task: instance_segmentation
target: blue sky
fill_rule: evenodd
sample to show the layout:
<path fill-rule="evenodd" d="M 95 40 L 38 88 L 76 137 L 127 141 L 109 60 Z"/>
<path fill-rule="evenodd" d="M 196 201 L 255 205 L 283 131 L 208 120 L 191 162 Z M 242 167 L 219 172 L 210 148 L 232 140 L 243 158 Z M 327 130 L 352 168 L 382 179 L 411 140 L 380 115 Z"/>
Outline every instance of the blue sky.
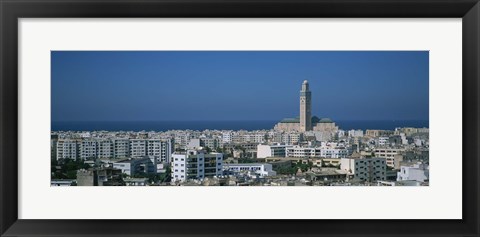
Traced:
<path fill-rule="evenodd" d="M 329 117 L 335 120 L 429 120 L 429 56 L 427 51 L 203 51 L 53 51 L 51 55 L 52 121 L 150 121 L 175 120 L 279 120 L 285 117 L 297 117 L 299 109 L 299 93 L 303 80 L 309 80 L 312 93 L 312 114 L 321 117 Z"/>

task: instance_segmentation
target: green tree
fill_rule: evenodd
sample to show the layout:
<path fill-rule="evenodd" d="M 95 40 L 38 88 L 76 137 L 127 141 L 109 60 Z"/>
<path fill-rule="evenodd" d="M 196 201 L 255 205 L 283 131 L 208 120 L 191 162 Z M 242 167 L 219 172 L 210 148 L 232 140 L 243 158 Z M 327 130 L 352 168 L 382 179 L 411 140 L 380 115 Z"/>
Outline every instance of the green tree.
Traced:
<path fill-rule="evenodd" d="M 206 148 L 205 146 L 205 149 L 207 153 L 211 153 L 212 152 L 211 148 L 207 146 Z"/>

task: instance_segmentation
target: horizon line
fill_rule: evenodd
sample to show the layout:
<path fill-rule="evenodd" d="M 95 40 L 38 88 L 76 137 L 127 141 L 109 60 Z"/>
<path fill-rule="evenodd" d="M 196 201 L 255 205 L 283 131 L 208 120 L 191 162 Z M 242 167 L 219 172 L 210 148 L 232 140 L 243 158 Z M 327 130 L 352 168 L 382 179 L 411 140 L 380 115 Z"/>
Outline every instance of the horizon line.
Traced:
<path fill-rule="evenodd" d="M 53 122 L 228 122 L 251 121 L 263 121 L 267 122 L 278 121 L 280 122 L 283 119 L 262 119 L 240 120 L 207 120 L 201 119 L 203 120 L 54 120 L 50 121 Z M 338 121 L 429 121 L 429 119 L 338 119 L 336 120 L 332 119 L 333 122 Z"/>

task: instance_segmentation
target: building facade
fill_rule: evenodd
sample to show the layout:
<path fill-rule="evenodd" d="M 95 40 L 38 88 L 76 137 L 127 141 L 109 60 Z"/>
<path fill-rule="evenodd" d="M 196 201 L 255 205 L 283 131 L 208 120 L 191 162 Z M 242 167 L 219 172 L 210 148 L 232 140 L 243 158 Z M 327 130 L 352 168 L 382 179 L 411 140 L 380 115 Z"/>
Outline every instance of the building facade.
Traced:
<path fill-rule="evenodd" d="M 266 145 L 261 144 L 257 145 L 257 158 L 277 157 L 286 157 L 286 148 L 291 147 L 293 146 L 289 145 Z"/>
<path fill-rule="evenodd" d="M 223 174 L 223 153 L 213 153 L 207 154 L 205 150 L 188 150 L 185 152 L 176 152 L 172 154 L 172 181 L 184 181 L 192 179 L 202 179 L 208 177 L 219 176 Z"/>
<path fill-rule="evenodd" d="M 258 175 L 261 177 L 271 176 L 275 176 L 276 172 L 272 170 L 272 166 L 271 164 L 261 163 L 244 163 L 242 164 L 224 164 L 223 167 L 223 171 L 225 175 L 233 175 L 241 173 L 249 173 Z"/>
<path fill-rule="evenodd" d="M 429 180 L 429 167 L 424 164 L 418 163 L 410 166 L 402 166 L 401 165 L 400 170 L 397 174 L 397 181 L 407 181 L 407 180 L 411 181 L 415 181 L 424 182 Z"/>
<path fill-rule="evenodd" d="M 353 174 L 354 179 L 359 181 L 370 182 L 370 183 L 379 181 L 380 180 L 386 180 L 387 177 L 386 164 L 385 158 L 364 158 L 358 159 L 346 158 L 342 158 L 340 164 L 340 168 L 345 171 L 349 174 Z"/>
<path fill-rule="evenodd" d="M 311 117 L 312 117 L 311 112 L 311 93 L 309 90 L 309 84 L 307 80 L 305 80 L 302 85 L 302 87 L 300 93 L 300 131 L 303 132 L 312 130 Z"/>

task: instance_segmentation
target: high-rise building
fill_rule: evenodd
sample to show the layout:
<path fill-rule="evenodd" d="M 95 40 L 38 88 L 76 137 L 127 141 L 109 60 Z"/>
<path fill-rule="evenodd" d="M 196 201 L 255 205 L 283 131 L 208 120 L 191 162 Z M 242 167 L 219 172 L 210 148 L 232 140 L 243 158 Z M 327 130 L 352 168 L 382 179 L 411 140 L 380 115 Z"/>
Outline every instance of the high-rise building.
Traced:
<path fill-rule="evenodd" d="M 300 92 L 300 131 L 304 132 L 305 131 L 311 131 L 312 129 L 311 116 L 311 93 L 309 90 L 309 85 L 307 80 L 305 80 L 302 85 L 302 88 Z"/>
<path fill-rule="evenodd" d="M 58 159 L 72 159 L 76 160 L 79 156 L 79 147 L 76 140 L 64 139 L 60 139 L 57 141 L 56 152 L 57 152 L 56 157 Z"/>
<path fill-rule="evenodd" d="M 126 158 L 130 157 L 130 143 L 129 139 L 115 139 L 113 140 L 114 148 L 114 158 L 118 159 L 121 158 Z"/>
<path fill-rule="evenodd" d="M 98 154 L 97 153 L 97 141 L 93 139 L 85 139 L 80 142 L 80 157 L 82 160 L 93 159 L 97 158 Z"/>

